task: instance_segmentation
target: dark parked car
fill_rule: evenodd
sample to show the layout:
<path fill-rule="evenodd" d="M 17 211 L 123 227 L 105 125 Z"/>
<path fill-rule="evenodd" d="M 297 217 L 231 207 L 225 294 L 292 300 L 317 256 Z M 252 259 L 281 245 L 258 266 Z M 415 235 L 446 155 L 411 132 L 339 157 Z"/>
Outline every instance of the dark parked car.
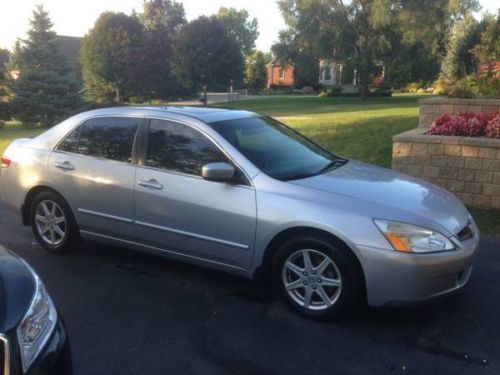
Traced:
<path fill-rule="evenodd" d="M 41 280 L 26 262 L 0 245 L 0 374 L 6 375 L 33 374 L 41 375 L 46 374 L 71 374 L 72 370 L 70 349 L 68 339 L 63 322 Z"/>

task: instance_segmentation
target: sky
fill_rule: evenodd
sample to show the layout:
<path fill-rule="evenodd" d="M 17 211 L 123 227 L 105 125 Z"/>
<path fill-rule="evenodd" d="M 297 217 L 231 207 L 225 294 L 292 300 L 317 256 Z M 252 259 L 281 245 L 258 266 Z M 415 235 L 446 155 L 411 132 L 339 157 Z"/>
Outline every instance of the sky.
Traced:
<path fill-rule="evenodd" d="M 49 12 L 56 32 L 61 35 L 78 36 L 84 36 L 93 25 L 99 14 L 105 11 L 120 11 L 129 14 L 134 9 L 139 12 L 142 8 L 143 0 L 0 0 L 0 47 L 11 49 L 16 39 L 24 37 L 34 8 L 36 4 L 42 4 Z M 286 28 L 282 18 L 274 0 L 180 0 L 184 5 L 187 19 L 191 20 L 201 15 L 210 15 L 216 12 L 222 6 L 240 9 L 245 8 L 251 16 L 258 19 L 260 35 L 256 43 L 258 49 L 265 51 L 269 50 L 272 44 L 277 40 L 279 30 Z M 479 0 L 484 9 L 495 12 L 498 7 L 498 0 Z"/>

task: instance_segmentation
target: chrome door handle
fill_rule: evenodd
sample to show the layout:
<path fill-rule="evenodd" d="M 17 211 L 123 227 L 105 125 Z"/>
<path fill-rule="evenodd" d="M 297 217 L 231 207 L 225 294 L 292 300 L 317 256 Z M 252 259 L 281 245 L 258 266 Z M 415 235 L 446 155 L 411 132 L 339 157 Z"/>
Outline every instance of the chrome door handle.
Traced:
<path fill-rule="evenodd" d="M 138 184 L 141 186 L 154 189 L 159 190 L 163 189 L 163 185 L 158 182 L 158 181 L 154 179 L 151 179 L 147 181 L 141 180 L 138 181 Z"/>
<path fill-rule="evenodd" d="M 56 162 L 54 165 L 55 167 L 66 171 L 71 171 L 75 169 L 75 165 L 74 167 L 70 162 L 66 161 L 62 163 Z"/>

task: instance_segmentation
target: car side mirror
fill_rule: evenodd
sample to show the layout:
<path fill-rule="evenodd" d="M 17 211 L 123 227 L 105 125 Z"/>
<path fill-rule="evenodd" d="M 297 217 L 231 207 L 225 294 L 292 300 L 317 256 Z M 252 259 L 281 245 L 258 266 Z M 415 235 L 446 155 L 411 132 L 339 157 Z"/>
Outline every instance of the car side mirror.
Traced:
<path fill-rule="evenodd" d="M 207 180 L 214 181 L 223 181 L 227 182 L 232 180 L 235 174 L 235 168 L 227 163 L 223 162 L 219 162 L 215 163 L 211 163 L 207 164 L 202 167 L 202 177 Z"/>

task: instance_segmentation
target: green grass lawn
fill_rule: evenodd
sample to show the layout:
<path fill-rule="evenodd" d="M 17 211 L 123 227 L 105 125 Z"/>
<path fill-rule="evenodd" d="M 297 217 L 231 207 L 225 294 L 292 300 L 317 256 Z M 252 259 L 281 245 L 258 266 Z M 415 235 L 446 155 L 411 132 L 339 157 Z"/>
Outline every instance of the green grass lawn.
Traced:
<path fill-rule="evenodd" d="M 370 98 L 363 101 L 357 98 L 329 98 L 294 96 L 268 97 L 261 99 L 236 101 L 224 107 L 240 108 L 267 114 L 276 118 L 305 135 L 324 147 L 338 154 L 390 168 L 392 151 L 392 136 L 418 126 L 418 96 L 399 95 L 391 98 Z"/>
<path fill-rule="evenodd" d="M 422 95 L 399 94 L 389 98 L 371 98 L 364 100 L 356 98 L 321 98 L 314 96 L 268 96 L 252 100 L 246 100 L 230 103 L 224 103 L 224 107 L 244 109 L 264 113 L 274 117 L 304 134 L 331 151 L 352 158 L 390 168 L 392 151 L 392 136 L 417 126 L 418 122 L 418 100 Z M 484 234 L 500 234 L 500 210 L 470 209 Z M 13 139 L 34 136 L 40 133 L 43 129 L 25 129 L 18 123 L 12 122 L 7 124 L 5 128 L 0 130 L 0 155 Z"/>
<path fill-rule="evenodd" d="M 423 95 L 400 94 L 389 98 L 370 98 L 363 101 L 357 98 L 327 98 L 295 96 L 272 96 L 260 99 L 239 101 L 224 105 L 224 107 L 245 109 L 262 113 L 272 116 L 302 133 L 324 147 L 336 153 L 362 161 L 390 168 L 392 153 L 392 136 L 418 126 L 418 101 Z M 500 210 L 489 210 L 474 208 L 470 208 L 471 212 L 476 220 L 483 234 L 500 234 Z"/>
<path fill-rule="evenodd" d="M 41 133 L 44 129 L 39 128 L 29 129 L 24 128 L 19 122 L 7 122 L 4 128 L 0 130 L 0 156 L 7 147 L 14 139 L 21 138 L 32 137 L 37 135 Z"/>

